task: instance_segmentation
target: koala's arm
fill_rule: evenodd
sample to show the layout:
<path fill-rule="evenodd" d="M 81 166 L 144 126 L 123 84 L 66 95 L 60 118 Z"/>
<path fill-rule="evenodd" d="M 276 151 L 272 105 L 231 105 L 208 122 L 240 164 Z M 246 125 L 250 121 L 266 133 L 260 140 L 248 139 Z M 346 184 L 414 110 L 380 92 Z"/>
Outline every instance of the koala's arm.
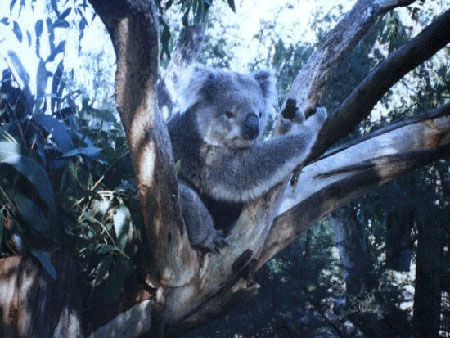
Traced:
<path fill-rule="evenodd" d="M 202 187 L 204 192 L 216 199 L 237 202 L 253 200 L 261 196 L 277 184 L 284 180 L 294 169 L 304 161 L 309 154 L 326 117 L 326 110 L 318 109 L 317 113 L 308 118 L 305 123 L 295 126 L 288 134 L 271 139 L 266 142 L 257 143 L 250 147 L 230 153 L 225 151 L 210 160 Z"/>

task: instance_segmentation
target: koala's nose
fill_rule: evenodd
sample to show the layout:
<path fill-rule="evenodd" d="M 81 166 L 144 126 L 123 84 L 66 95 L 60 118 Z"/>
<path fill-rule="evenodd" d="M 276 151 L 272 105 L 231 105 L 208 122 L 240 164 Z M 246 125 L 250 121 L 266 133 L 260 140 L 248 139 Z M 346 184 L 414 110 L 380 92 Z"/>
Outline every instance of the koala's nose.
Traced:
<path fill-rule="evenodd" d="M 252 140 L 256 138 L 259 134 L 259 121 L 258 117 L 254 114 L 248 114 L 246 117 L 244 122 L 243 135 L 246 139 Z"/>

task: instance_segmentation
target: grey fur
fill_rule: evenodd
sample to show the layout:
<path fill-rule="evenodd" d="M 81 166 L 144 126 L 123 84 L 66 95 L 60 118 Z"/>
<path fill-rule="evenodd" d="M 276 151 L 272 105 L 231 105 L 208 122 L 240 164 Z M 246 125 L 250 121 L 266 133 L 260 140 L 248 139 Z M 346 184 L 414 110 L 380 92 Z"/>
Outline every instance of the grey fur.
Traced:
<path fill-rule="evenodd" d="M 321 110 L 301 124 L 290 127 L 288 133 L 264 142 L 258 139 L 264 129 L 271 107 L 276 100 L 275 79 L 271 72 L 264 71 L 248 74 L 241 74 L 204 68 L 200 68 L 192 71 L 192 80 L 183 92 L 189 96 L 186 100 L 188 109 L 185 113 L 173 116 L 168 124 L 175 160 L 181 160 L 180 187 L 181 205 L 190 240 L 192 245 L 214 250 L 219 242 L 223 244 L 221 234 L 215 230 L 211 216 L 198 195 L 207 196 L 219 201 L 244 202 L 258 198 L 282 181 L 306 158 L 315 142 L 317 134 L 326 118 L 326 112 Z"/>

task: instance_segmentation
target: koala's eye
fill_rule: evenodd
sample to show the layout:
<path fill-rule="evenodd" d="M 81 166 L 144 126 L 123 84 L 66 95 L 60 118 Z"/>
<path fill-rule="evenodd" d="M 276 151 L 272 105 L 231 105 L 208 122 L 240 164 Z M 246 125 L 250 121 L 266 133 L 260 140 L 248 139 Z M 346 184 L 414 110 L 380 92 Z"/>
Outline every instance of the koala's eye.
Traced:
<path fill-rule="evenodd" d="M 225 114 L 228 119 L 230 119 L 234 118 L 234 114 L 230 111 L 226 111 Z"/>

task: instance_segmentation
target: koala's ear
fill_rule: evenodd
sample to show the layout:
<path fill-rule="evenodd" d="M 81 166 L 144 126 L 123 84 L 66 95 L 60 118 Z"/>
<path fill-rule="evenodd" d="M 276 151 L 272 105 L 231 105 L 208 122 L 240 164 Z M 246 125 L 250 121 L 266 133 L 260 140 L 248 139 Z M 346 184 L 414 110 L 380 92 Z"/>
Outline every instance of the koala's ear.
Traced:
<path fill-rule="evenodd" d="M 265 101 L 267 105 L 275 105 L 277 100 L 276 79 L 275 75 L 272 71 L 268 70 L 260 70 L 253 73 L 252 74 L 255 79 L 259 84 L 262 90 Z"/>
<path fill-rule="evenodd" d="M 180 110 L 184 111 L 193 105 L 197 101 L 201 91 L 203 88 L 210 80 L 211 75 L 215 75 L 213 71 L 205 67 L 201 67 L 195 65 L 185 71 L 181 78 L 180 83 L 180 90 L 178 94 L 180 98 Z"/>

